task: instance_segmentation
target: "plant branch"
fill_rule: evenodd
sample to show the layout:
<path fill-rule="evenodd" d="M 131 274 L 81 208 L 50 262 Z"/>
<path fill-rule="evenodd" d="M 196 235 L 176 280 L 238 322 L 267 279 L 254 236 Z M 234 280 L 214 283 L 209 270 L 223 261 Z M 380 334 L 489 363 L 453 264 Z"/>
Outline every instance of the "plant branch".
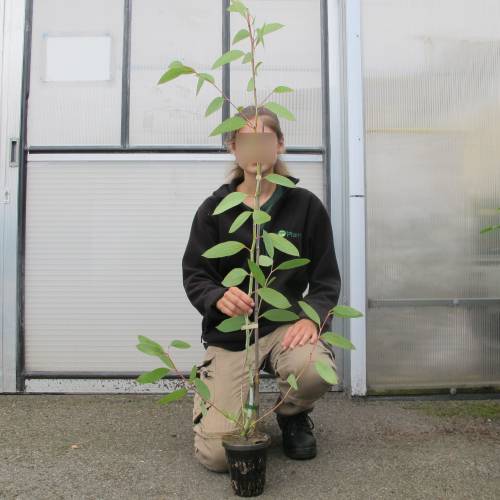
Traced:
<path fill-rule="evenodd" d="M 238 108 L 224 93 L 215 83 L 210 81 L 211 80 L 205 80 L 207 81 L 213 85 L 222 95 L 222 97 L 234 107 L 238 113 L 240 112 Z M 242 115 L 243 119 L 246 121 L 249 126 L 252 126 L 251 122 L 246 117 Z M 195 74 L 199 76 L 199 74 L 195 69 L 194 74 Z"/>
<path fill-rule="evenodd" d="M 318 341 L 319 343 L 321 333 L 328 318 L 330 314 L 328 313 L 319 330 L 318 337 L 314 343 L 314 346 L 309 355 L 309 359 L 296 378 L 296 381 L 298 381 L 307 367 L 308 367 L 311 362 L 313 353 L 316 348 Z M 291 385 L 285 394 L 277 405 L 269 410 L 263 415 L 255 421 L 253 425 L 255 426 L 259 421 L 263 419 L 284 403 L 287 396 L 293 387 Z"/>
<path fill-rule="evenodd" d="M 167 354 L 169 359 L 173 366 L 174 371 L 179 375 L 180 375 L 181 379 L 189 386 L 199 395 L 201 399 L 209 404 L 218 411 L 226 418 L 228 418 L 224 411 L 220 410 L 212 401 L 208 400 L 207 400 L 201 395 L 197 389 L 195 384 L 186 379 L 183 375 L 177 368 L 175 364 L 172 359 L 167 349 Z M 232 421 L 234 420 L 230 419 L 228 420 Z"/>
<path fill-rule="evenodd" d="M 258 108 L 259 106 L 259 108 L 263 106 L 266 100 L 274 93 L 274 88 L 264 99 L 259 105 Z"/>

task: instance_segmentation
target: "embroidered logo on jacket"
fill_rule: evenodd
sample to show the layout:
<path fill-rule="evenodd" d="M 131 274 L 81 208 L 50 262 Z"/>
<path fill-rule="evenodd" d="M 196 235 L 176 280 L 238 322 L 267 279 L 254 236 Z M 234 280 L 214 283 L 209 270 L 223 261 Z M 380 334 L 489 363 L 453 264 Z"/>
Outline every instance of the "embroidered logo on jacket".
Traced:
<path fill-rule="evenodd" d="M 303 233 L 299 232 L 288 231 L 284 229 L 280 229 L 278 232 L 279 235 L 285 237 L 290 237 L 297 238 L 301 236 L 302 234 Z"/>

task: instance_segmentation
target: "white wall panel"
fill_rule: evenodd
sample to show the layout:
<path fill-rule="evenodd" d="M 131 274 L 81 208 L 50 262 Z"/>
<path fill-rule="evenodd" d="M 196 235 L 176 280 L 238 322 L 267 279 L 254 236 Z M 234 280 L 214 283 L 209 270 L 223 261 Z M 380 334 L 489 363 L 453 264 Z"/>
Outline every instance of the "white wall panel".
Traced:
<path fill-rule="evenodd" d="M 200 340 L 202 318 L 186 298 L 182 283 L 181 260 L 195 211 L 204 198 L 226 180 L 226 175 L 232 165 L 232 155 L 221 155 L 214 161 L 213 155 L 137 155 L 31 155 L 28 163 L 25 278 L 25 346 L 27 371 L 78 372 L 133 372 L 157 367 L 156 358 L 149 357 L 136 349 L 138 333 L 149 336 L 166 347 L 172 338 L 184 339 L 192 344 L 192 349 L 174 351 L 180 369 L 188 370 L 204 353 Z M 293 174 L 301 179 L 299 185 L 306 187 L 323 199 L 324 169 L 320 155 L 281 155 Z"/>

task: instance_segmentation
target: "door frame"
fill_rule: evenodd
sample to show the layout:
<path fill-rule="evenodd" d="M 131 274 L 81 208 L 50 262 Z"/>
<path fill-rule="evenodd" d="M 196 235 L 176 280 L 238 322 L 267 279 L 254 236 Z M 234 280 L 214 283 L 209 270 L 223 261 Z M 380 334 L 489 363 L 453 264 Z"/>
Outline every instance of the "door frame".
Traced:
<path fill-rule="evenodd" d="M 19 327 L 21 320 L 19 305 L 22 300 L 19 287 L 21 272 L 19 219 L 20 177 L 21 169 L 24 159 L 22 115 L 23 75 L 23 69 L 26 63 L 24 47 L 26 43 L 25 20 L 27 5 L 19 0 L 4 0 L 0 9 L 0 22 L 5 28 L 0 38 L 0 149 L 3 153 L 0 157 L 0 253 L 2 257 L 0 264 L 0 392 L 20 392 L 19 353 L 20 349 L 19 338 Z"/>

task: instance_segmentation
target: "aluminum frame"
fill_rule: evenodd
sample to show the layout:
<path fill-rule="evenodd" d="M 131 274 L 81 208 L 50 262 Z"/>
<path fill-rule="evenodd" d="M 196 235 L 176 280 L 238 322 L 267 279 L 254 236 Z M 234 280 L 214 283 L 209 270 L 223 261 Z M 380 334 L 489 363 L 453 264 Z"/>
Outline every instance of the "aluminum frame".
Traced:
<path fill-rule="evenodd" d="M 348 115 L 346 120 L 348 137 L 348 172 L 349 188 L 348 192 L 349 206 L 349 283 L 349 305 L 363 312 L 364 316 L 350 320 L 350 338 L 356 349 L 351 352 L 350 384 L 351 396 L 365 396 L 367 392 L 366 353 L 366 315 L 367 311 L 366 238 L 366 195 L 364 129 L 363 88 L 361 30 L 361 0 L 343 0 L 345 12 L 346 91 Z"/>
<path fill-rule="evenodd" d="M 0 110 L 0 151 L 5 152 L 0 156 L 1 188 L 0 219 L 0 244 L 1 248 L 0 277 L 1 292 L 0 297 L 0 392 L 18 392 L 20 388 L 20 369 L 19 365 L 20 345 L 19 326 L 22 320 L 19 309 L 21 298 L 19 286 L 22 260 L 20 254 L 20 220 L 19 201 L 22 192 L 21 171 L 24 156 L 23 143 L 23 132 L 19 102 L 22 108 L 25 103 L 20 101 L 23 94 L 22 83 L 23 69 L 26 61 L 22 59 L 27 38 L 25 30 L 25 19 L 30 17 L 24 3 L 17 0 L 3 0 L 0 9 L 0 22 L 3 27 L 0 37 Z"/>

